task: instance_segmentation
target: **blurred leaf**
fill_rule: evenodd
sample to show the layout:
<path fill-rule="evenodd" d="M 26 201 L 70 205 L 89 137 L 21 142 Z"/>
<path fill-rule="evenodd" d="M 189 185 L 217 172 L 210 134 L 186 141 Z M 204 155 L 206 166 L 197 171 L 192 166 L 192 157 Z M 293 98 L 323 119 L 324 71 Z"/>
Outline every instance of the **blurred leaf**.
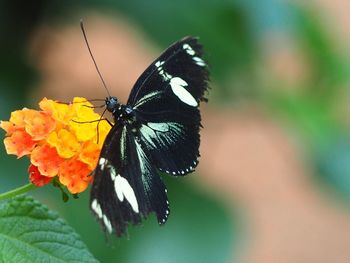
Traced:
<path fill-rule="evenodd" d="M 349 201 L 350 199 L 350 138 L 348 137 L 342 136 L 334 140 L 333 144 L 328 147 L 324 149 L 319 149 L 319 150 L 316 156 L 316 163 L 317 165 L 319 178 L 329 186 L 333 187 L 340 195 L 340 196 Z"/>
<path fill-rule="evenodd" d="M 270 94 L 267 102 L 272 108 L 274 114 L 287 121 L 298 131 L 309 144 L 309 146 L 315 146 L 322 147 L 320 146 L 329 144 L 333 137 L 337 135 L 341 129 L 341 125 L 334 117 L 331 110 L 316 100 L 301 96 L 297 96 L 289 94 Z"/>
<path fill-rule="evenodd" d="M 0 91 L 3 93 L 16 93 L 23 101 L 24 99 L 25 91 L 29 89 L 30 83 L 35 79 L 36 75 L 28 61 L 28 53 L 27 53 L 29 38 L 33 30 L 40 20 L 41 13 L 44 6 L 44 1 L 40 0 L 31 1 L 30 3 L 17 1 L 4 0 L 0 2 L 0 55 L 1 59 L 0 66 Z"/>
<path fill-rule="evenodd" d="M 339 91 L 350 79 L 350 66 L 348 60 L 338 51 L 335 40 L 331 38 L 330 32 L 325 29 L 325 24 L 322 23 L 322 16 L 317 16 L 313 5 L 308 8 L 295 6 L 295 13 L 297 17 L 296 30 L 296 34 L 299 38 L 298 39 L 304 51 L 304 55 L 310 60 L 311 75 L 308 93 L 315 98 L 328 104 L 334 101 L 336 104 L 337 95 Z"/>
<path fill-rule="evenodd" d="M 0 258 L 5 262 L 97 262 L 90 253 L 80 238 L 57 214 L 50 211 L 44 206 L 30 197 L 24 196 L 20 196 L 0 204 Z"/>

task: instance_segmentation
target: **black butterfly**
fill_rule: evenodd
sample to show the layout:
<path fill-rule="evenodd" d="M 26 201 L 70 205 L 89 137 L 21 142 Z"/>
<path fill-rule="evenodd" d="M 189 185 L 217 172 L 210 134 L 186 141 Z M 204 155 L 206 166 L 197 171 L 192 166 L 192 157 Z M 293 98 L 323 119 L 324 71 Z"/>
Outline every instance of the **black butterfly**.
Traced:
<path fill-rule="evenodd" d="M 159 224 L 165 224 L 169 215 L 169 203 L 167 197 L 167 190 L 158 172 L 164 172 L 173 176 L 183 176 L 193 171 L 198 163 L 200 138 L 201 116 L 198 108 L 200 101 L 206 101 L 204 94 L 208 87 L 208 72 L 206 63 L 202 58 L 202 47 L 194 37 L 187 37 L 172 45 L 156 60 L 152 63 L 138 79 L 132 90 L 126 105 L 120 104 L 117 98 L 112 96 L 107 97 L 105 101 L 107 110 L 112 113 L 115 123 L 106 138 L 101 153 L 94 175 L 90 203 L 91 209 L 107 233 L 115 232 L 117 236 L 125 235 L 128 224 L 138 224 L 152 212 L 156 214 Z"/>

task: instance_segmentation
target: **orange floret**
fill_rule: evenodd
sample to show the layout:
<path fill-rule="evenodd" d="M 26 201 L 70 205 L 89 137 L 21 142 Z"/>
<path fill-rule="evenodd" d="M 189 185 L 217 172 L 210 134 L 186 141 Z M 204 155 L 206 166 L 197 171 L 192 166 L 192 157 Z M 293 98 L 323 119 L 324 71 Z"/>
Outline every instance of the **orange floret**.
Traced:
<path fill-rule="evenodd" d="M 30 165 L 28 169 L 29 174 L 29 178 L 30 182 L 38 187 L 41 187 L 51 182 L 53 178 L 54 177 L 50 177 L 41 175 L 37 167 L 33 165 Z"/>
<path fill-rule="evenodd" d="M 104 120 L 100 122 L 98 128 L 98 132 L 99 138 L 98 143 L 100 150 L 102 147 L 104 142 L 107 135 L 111 129 L 111 125 L 106 121 Z"/>
<path fill-rule="evenodd" d="M 6 131 L 6 135 L 9 136 L 15 131 L 21 129 L 23 128 L 21 128 L 15 127 L 17 126 L 9 121 L 0 121 L 0 128 L 1 128 Z"/>
<path fill-rule="evenodd" d="M 9 121 L 15 125 L 16 126 L 21 128 L 25 126 L 25 119 L 26 111 L 28 111 L 29 110 L 25 108 L 22 110 L 17 110 L 11 113 L 11 116 Z"/>
<path fill-rule="evenodd" d="M 50 132 L 52 132 L 55 128 L 55 123 L 54 119 L 51 118 L 51 116 L 44 112 L 40 112 L 32 110 L 28 110 L 27 112 L 26 110 L 25 123 L 25 128 L 26 132 L 32 136 L 33 140 L 41 140 L 46 138 Z"/>
<path fill-rule="evenodd" d="M 61 129 L 57 132 L 53 132 L 48 136 L 47 141 L 52 147 L 55 147 L 60 157 L 65 158 L 70 158 L 77 154 L 81 148 L 81 145 L 77 140 L 74 134 L 65 129 Z"/>
<path fill-rule="evenodd" d="M 69 123 L 72 119 L 74 115 L 71 104 L 60 103 L 55 101 L 44 98 L 39 104 L 40 108 L 45 112 L 46 112 L 51 115 L 53 119 L 60 123 L 65 124 Z"/>
<path fill-rule="evenodd" d="M 52 177 L 57 175 L 58 173 L 59 168 L 60 164 L 65 160 L 59 156 L 55 148 L 50 147 L 48 144 L 43 144 L 45 145 L 38 146 L 32 151 L 31 156 L 31 163 L 36 166 L 38 167 L 39 171 L 42 175 Z"/>
<path fill-rule="evenodd" d="M 18 158 L 22 157 L 22 156 L 30 154 L 31 152 L 34 148 L 37 142 L 33 140 L 31 136 L 26 132 L 23 130 L 16 130 L 10 135 L 12 136 L 7 137 L 4 139 L 4 143 L 7 153 L 10 154 L 17 155 Z"/>
<path fill-rule="evenodd" d="M 91 170 L 95 169 L 100 154 L 101 148 L 96 143 L 89 141 L 90 142 L 85 142 L 79 155 L 79 160 L 88 165 Z"/>
<path fill-rule="evenodd" d="M 79 193 L 85 190 L 90 182 L 91 182 L 92 178 L 90 175 L 91 171 L 88 166 L 88 165 L 78 160 L 74 159 L 70 159 L 61 164 L 59 171 L 59 179 L 61 183 L 62 184 L 66 186 L 71 193 Z"/>
<path fill-rule="evenodd" d="M 73 110 L 75 113 L 75 118 L 70 122 L 70 126 L 75 133 L 78 140 L 82 141 L 86 141 L 93 140 L 97 141 L 96 135 L 97 133 L 97 127 L 102 123 L 97 121 L 101 118 L 99 114 L 95 113 L 92 108 L 90 108 L 92 104 L 85 101 L 80 98 L 75 98 L 73 102 Z M 85 123 L 78 123 L 83 122 Z"/>

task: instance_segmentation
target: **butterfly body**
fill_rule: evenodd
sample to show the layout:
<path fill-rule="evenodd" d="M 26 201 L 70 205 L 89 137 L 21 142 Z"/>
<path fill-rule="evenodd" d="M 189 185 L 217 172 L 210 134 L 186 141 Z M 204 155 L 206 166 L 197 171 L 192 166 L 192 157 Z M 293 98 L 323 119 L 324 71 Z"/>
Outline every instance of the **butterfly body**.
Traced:
<path fill-rule="evenodd" d="M 113 96 L 112 96 L 105 98 L 105 102 L 107 110 L 113 115 L 114 121 L 116 123 L 121 123 L 122 125 L 131 127 L 133 132 L 135 133 L 137 132 L 139 127 L 140 127 L 139 123 L 137 121 L 134 109 L 129 105 L 124 105 L 119 103 L 117 98 Z"/>
<path fill-rule="evenodd" d="M 155 61 L 147 68 L 134 85 L 126 104 L 121 104 L 116 97 L 111 96 L 106 98 L 106 108 L 113 116 L 115 123 L 107 136 L 103 145 L 97 167 L 95 169 L 90 201 L 91 209 L 105 230 L 110 233 L 115 232 L 117 236 L 125 235 L 128 224 L 138 224 L 151 213 L 155 213 L 159 223 L 164 225 L 170 212 L 167 196 L 167 189 L 158 173 L 163 172 L 173 176 L 183 176 L 192 172 L 198 164 L 201 120 L 199 108 L 200 101 L 205 100 L 204 93 L 207 89 L 208 71 L 202 56 L 202 47 L 195 38 L 188 37 L 177 42 L 170 47 Z"/>

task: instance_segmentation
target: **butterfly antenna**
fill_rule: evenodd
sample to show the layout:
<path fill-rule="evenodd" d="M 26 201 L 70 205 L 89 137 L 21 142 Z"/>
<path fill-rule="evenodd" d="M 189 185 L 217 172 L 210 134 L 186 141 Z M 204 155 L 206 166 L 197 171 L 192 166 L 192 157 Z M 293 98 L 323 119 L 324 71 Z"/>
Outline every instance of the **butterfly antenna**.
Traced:
<path fill-rule="evenodd" d="M 95 60 L 93 55 L 88 41 L 87 38 L 83 23 L 83 22 L 82 18 L 80 21 L 80 25 L 84 38 L 86 44 L 89 52 L 94 64 L 100 78 L 106 91 L 107 91 L 109 98 L 110 96 L 110 94 L 104 80 L 100 71 Z"/>

